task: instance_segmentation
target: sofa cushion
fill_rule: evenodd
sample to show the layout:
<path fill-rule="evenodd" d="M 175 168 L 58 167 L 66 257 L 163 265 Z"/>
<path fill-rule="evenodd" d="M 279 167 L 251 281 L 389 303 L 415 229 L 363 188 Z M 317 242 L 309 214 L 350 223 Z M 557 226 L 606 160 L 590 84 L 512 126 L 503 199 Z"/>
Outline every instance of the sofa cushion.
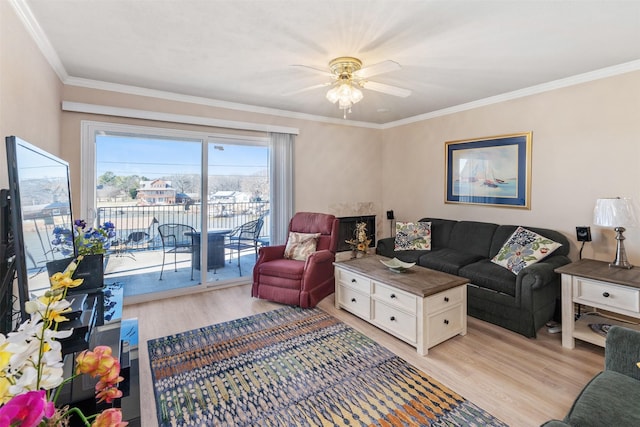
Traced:
<path fill-rule="evenodd" d="M 448 248 L 444 248 L 437 251 L 424 254 L 419 258 L 418 263 L 421 266 L 445 272 L 451 274 L 457 275 L 460 268 L 468 264 L 474 263 L 482 258 L 481 256 L 468 253 Z"/>
<path fill-rule="evenodd" d="M 395 251 L 414 250 L 431 250 L 431 223 L 427 222 L 396 222 Z"/>
<path fill-rule="evenodd" d="M 592 379 L 585 387 L 574 403 L 564 421 L 571 425 L 584 427 L 609 425 L 622 426 L 640 426 L 640 381 L 614 371 L 604 371 Z"/>
<path fill-rule="evenodd" d="M 458 275 L 469 279 L 471 283 L 479 287 L 492 290 L 493 291 L 515 297 L 516 276 L 506 269 L 493 263 L 489 259 L 484 259 L 462 267 L 459 271 Z"/>
<path fill-rule="evenodd" d="M 304 261 L 311 254 L 316 251 L 317 243 L 320 233 L 306 233 L 290 232 L 286 245 L 283 258 Z"/>
<path fill-rule="evenodd" d="M 423 218 L 418 221 L 421 222 L 427 222 L 431 223 L 431 249 L 434 250 L 448 247 L 451 231 L 458 221 L 438 218 Z"/>
<path fill-rule="evenodd" d="M 468 221 L 459 221 L 452 229 L 449 240 L 448 247 L 455 250 L 479 256 L 481 258 L 489 258 L 489 252 L 494 232 L 498 226 L 495 224 L 482 222 Z"/>
<path fill-rule="evenodd" d="M 503 245 L 499 252 L 490 260 L 517 275 L 524 268 L 537 262 L 546 257 L 562 245 L 541 235 L 522 227 L 518 227 Z"/>

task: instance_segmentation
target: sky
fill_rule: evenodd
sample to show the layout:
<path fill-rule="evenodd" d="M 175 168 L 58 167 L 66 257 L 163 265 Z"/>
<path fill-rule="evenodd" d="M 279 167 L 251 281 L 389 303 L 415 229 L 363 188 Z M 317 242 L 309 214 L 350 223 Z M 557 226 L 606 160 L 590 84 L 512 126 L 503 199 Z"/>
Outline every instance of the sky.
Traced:
<path fill-rule="evenodd" d="M 118 176 L 140 175 L 152 179 L 180 174 L 201 174 L 201 146 L 199 141 L 176 140 L 113 136 L 96 136 L 96 149 L 97 173 L 98 177 L 109 170 Z M 211 142 L 209 146 L 209 175 L 250 175 L 260 172 L 266 173 L 268 166 L 268 147 L 264 146 L 234 145 L 227 143 Z"/>

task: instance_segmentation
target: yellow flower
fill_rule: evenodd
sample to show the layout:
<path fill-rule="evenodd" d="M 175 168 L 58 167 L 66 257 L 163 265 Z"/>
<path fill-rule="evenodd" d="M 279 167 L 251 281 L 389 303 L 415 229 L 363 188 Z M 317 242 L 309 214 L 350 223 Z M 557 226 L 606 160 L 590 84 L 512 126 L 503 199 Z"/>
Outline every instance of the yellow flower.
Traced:
<path fill-rule="evenodd" d="M 8 351 L 6 351 L 6 348 L 8 344 L 9 343 L 5 342 L 0 345 L 0 371 L 3 371 L 9 364 L 12 353 Z"/>
<path fill-rule="evenodd" d="M 5 403 L 13 397 L 9 392 L 9 389 L 12 384 L 11 383 L 8 378 L 4 377 L 5 376 L 0 376 L 0 404 L 4 404 Z"/>
<path fill-rule="evenodd" d="M 71 269 L 63 273 L 55 273 L 50 277 L 51 289 L 55 290 L 63 288 L 73 288 L 81 285 L 84 279 L 72 279 L 71 277 L 74 271 Z"/>

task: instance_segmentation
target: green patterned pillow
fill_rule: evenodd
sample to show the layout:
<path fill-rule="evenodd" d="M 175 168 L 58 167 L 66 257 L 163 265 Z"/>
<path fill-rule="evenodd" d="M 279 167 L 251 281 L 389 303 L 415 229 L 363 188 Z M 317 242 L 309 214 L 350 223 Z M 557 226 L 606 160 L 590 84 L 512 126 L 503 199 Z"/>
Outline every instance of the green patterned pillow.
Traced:
<path fill-rule="evenodd" d="M 522 227 L 518 227 L 512 235 L 507 240 L 501 249 L 491 261 L 506 268 L 517 275 L 524 268 L 541 260 L 550 254 L 555 250 L 563 245 Z"/>
<path fill-rule="evenodd" d="M 395 251 L 412 250 L 431 250 L 431 222 L 419 222 L 415 223 L 411 222 L 396 222 Z"/>
<path fill-rule="evenodd" d="M 317 242 L 320 236 L 320 233 L 304 233 L 290 232 L 285 249 L 284 258 L 305 261 L 310 254 L 316 251 L 317 246 Z"/>

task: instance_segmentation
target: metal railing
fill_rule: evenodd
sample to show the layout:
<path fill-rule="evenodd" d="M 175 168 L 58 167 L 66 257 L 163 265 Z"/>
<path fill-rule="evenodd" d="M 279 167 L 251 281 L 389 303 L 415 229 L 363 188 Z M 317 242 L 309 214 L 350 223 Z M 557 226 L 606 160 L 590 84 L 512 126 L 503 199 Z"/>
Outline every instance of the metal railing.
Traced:
<path fill-rule="evenodd" d="M 109 221 L 115 225 L 116 237 L 114 238 L 112 250 L 118 250 L 119 246 L 127 244 L 128 249 L 156 249 L 162 246 L 157 229 L 158 225 L 170 223 L 186 224 L 200 231 L 201 227 L 202 203 L 189 203 L 187 204 L 157 205 L 137 206 L 105 206 L 97 208 L 97 219 L 99 224 Z M 217 203 L 208 203 L 207 229 L 227 229 L 231 230 L 245 223 L 265 215 L 265 223 L 260 234 L 261 238 L 266 239 L 270 228 L 268 222 L 269 203 L 265 202 Z"/>

